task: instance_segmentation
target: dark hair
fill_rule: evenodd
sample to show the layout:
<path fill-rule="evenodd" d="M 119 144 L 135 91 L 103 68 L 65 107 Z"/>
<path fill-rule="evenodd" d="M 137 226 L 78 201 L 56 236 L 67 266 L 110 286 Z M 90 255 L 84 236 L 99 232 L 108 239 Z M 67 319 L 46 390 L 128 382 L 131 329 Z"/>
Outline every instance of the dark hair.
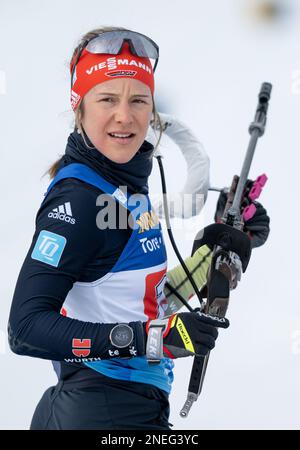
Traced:
<path fill-rule="evenodd" d="M 109 31 L 115 31 L 122 30 L 133 31 L 122 27 L 115 27 L 107 26 L 101 28 L 92 30 L 83 35 L 74 50 L 70 62 L 70 64 L 81 45 L 87 40 L 89 41 L 100 34 Z M 156 109 L 154 99 L 152 95 L 153 107 L 152 113 L 153 117 L 152 123 L 155 130 L 159 129 L 159 135 L 158 140 L 155 146 L 155 150 L 157 148 L 160 142 L 162 136 L 163 130 L 163 126 L 159 115 Z M 83 112 L 83 105 L 81 100 L 78 107 L 75 111 L 74 126 L 74 131 L 79 131 L 84 139 L 86 145 L 88 145 L 85 139 L 83 131 L 81 125 L 81 119 Z M 62 156 L 54 162 L 49 168 L 44 175 L 49 174 L 50 179 L 54 178 L 57 172 L 63 157 Z"/>

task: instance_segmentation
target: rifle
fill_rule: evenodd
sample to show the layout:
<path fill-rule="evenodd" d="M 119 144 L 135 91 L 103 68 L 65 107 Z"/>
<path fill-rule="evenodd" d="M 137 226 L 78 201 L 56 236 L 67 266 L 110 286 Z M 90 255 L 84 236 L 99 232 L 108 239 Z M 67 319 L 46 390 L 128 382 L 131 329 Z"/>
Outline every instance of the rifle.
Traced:
<path fill-rule="evenodd" d="M 270 83 L 264 82 L 258 96 L 258 103 L 254 120 L 249 127 L 250 139 L 240 176 L 234 176 L 228 195 L 227 201 L 221 223 L 210 225 L 196 235 L 191 255 L 201 246 L 207 244 L 213 244 L 212 259 L 207 281 L 207 301 L 201 303 L 201 311 L 221 318 L 225 317 L 229 302 L 229 293 L 236 285 L 240 277 L 241 271 L 245 272 L 251 255 L 251 243 L 249 237 L 243 232 L 244 222 L 254 215 L 256 208 L 252 203 L 241 211 L 241 203 L 247 187 L 247 181 L 258 138 L 262 136 L 265 130 L 267 113 L 272 87 Z M 198 398 L 202 390 L 210 353 L 203 357 L 195 355 L 189 385 L 187 398 L 183 407 L 180 412 L 181 417 L 187 417 L 193 404 Z M 253 202 L 259 195 L 268 178 L 264 174 L 258 177 L 251 188 L 248 196 Z"/>

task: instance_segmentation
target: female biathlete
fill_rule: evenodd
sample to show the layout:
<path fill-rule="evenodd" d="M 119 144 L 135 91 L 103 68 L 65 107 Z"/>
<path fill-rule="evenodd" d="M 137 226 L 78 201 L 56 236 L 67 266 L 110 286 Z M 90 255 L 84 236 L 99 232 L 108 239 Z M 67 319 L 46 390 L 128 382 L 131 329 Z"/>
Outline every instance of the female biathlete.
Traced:
<path fill-rule="evenodd" d="M 51 360 L 58 377 L 57 385 L 47 388 L 36 408 L 30 426 L 31 430 L 96 429 L 170 429 L 168 399 L 173 379 L 173 359 L 197 354 L 204 355 L 213 348 L 218 334 L 217 327 L 228 328 L 228 320 L 190 312 L 177 313 L 178 305 L 165 286 L 166 279 L 173 287 L 180 286 L 180 292 L 187 300 L 194 292 L 180 265 L 167 272 L 167 256 L 160 223 L 148 197 L 148 178 L 151 172 L 154 148 L 145 138 L 151 119 L 160 124 L 154 103 L 154 73 L 158 60 L 158 45 L 142 34 L 121 28 L 106 27 L 92 31 L 83 36 L 71 59 L 71 104 L 75 114 L 75 128 L 68 138 L 65 154 L 48 170 L 52 180 L 36 215 L 36 227 L 33 239 L 17 280 L 8 323 L 9 344 L 12 351 L 18 354 Z M 162 360 L 150 363 L 147 353 L 147 340 L 150 323 L 159 317 L 165 321 Z M 211 250 L 203 245 L 194 256 L 185 260 L 199 288 L 205 284 Z"/>

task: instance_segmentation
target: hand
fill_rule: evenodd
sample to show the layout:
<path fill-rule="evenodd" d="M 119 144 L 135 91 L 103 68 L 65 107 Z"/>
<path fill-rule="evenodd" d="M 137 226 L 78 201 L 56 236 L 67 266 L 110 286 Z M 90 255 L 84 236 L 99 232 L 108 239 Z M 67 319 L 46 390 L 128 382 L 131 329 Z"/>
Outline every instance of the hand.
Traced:
<path fill-rule="evenodd" d="M 263 245 L 267 240 L 270 232 L 270 228 L 269 224 L 270 222 L 270 218 L 267 214 L 266 210 L 259 202 L 255 201 L 254 204 L 256 208 L 256 211 L 253 217 L 244 223 L 244 231 L 248 233 L 248 234 L 251 239 L 252 248 L 258 247 Z"/>
<path fill-rule="evenodd" d="M 217 327 L 225 328 L 229 328 L 229 321 L 225 318 L 220 318 L 198 312 L 186 312 L 173 315 L 170 317 L 165 319 L 165 327 L 163 335 L 163 348 L 164 356 L 172 359 L 196 355 L 199 356 L 205 356 L 208 352 L 214 348 L 218 333 Z M 146 328 L 147 333 L 151 321 L 148 321 Z"/>
<path fill-rule="evenodd" d="M 267 214 L 266 210 L 259 202 L 255 201 L 251 202 L 256 206 L 256 211 L 252 218 L 244 222 L 244 227 L 243 231 L 247 233 L 251 239 L 252 249 L 263 245 L 267 241 L 270 230 L 269 224 L 270 222 L 270 218 Z M 223 215 L 227 200 L 227 193 L 221 190 L 218 200 L 215 214 L 214 219 L 216 223 L 220 221 Z M 242 205 L 244 201 L 243 199 Z"/>

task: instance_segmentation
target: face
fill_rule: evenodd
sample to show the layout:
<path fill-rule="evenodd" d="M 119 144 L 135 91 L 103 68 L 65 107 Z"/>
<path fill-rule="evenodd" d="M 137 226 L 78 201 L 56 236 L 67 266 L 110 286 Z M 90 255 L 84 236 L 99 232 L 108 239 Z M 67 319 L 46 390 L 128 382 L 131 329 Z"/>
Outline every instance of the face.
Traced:
<path fill-rule="evenodd" d="M 131 160 L 137 152 L 142 144 L 146 136 L 152 115 L 153 105 L 150 87 L 145 84 L 137 80 L 122 78 L 117 78 L 99 84 L 95 86 L 84 96 L 81 122 L 89 138 L 95 147 L 103 154 L 111 160 L 117 163 L 125 163 Z M 112 134 L 123 135 L 131 135 L 129 138 L 113 137 Z"/>

